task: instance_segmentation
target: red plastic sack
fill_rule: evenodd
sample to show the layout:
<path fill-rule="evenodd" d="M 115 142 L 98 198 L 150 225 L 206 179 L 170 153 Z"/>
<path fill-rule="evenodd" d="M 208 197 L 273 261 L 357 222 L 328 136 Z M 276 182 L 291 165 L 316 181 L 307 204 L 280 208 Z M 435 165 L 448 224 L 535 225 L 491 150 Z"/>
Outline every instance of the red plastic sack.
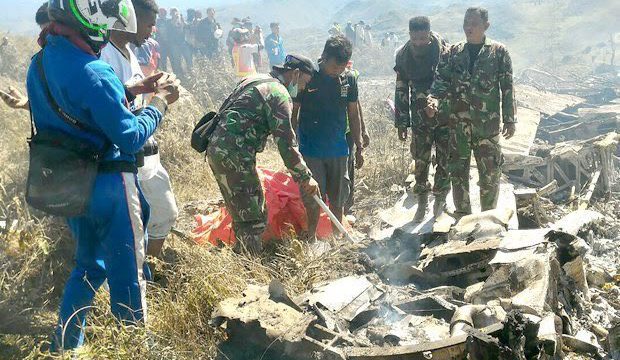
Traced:
<path fill-rule="evenodd" d="M 263 187 L 268 215 L 268 226 L 262 240 L 269 240 L 280 239 L 292 233 L 299 234 L 308 229 L 305 209 L 300 193 L 299 188 L 290 175 L 283 172 L 276 172 L 259 168 L 258 172 Z M 226 208 L 222 207 L 217 211 L 209 215 L 196 215 L 197 226 L 192 233 L 195 241 L 200 244 L 210 243 L 216 245 L 220 242 L 232 246 L 236 241 L 232 224 L 232 219 Z M 331 223 L 327 215 L 322 212 L 317 231 L 317 237 L 321 240 L 332 235 L 333 231 Z"/>

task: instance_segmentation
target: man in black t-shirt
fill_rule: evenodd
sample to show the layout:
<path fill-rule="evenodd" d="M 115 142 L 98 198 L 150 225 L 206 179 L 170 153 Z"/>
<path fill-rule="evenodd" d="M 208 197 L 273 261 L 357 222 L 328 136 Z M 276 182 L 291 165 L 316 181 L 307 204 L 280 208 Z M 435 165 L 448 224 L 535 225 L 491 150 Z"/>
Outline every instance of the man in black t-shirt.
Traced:
<path fill-rule="evenodd" d="M 206 56 L 212 59 L 219 54 L 220 44 L 219 40 L 222 34 L 221 26 L 215 18 L 215 9 L 210 7 L 207 11 L 207 17 L 201 20 L 198 26 L 198 35 L 197 33 L 198 40 L 204 51 Z"/>
<path fill-rule="evenodd" d="M 354 141 L 357 146 L 356 160 L 358 169 L 363 163 L 361 125 L 358 107 L 358 97 L 357 78 L 350 72 L 344 73 L 352 54 L 352 44 L 346 37 L 339 35 L 328 39 L 319 63 L 320 70 L 308 85 L 305 91 L 294 98 L 294 103 L 292 124 L 299 134 L 300 151 L 319 185 L 322 193 L 329 200 L 330 208 L 339 220 L 342 220 L 345 202 L 348 196 L 349 182 L 347 167 L 349 152 L 346 136 L 347 113 L 349 117 L 350 126 Z M 302 193 L 308 216 L 309 237 L 314 238 L 319 218 L 320 208 L 312 198 Z"/>

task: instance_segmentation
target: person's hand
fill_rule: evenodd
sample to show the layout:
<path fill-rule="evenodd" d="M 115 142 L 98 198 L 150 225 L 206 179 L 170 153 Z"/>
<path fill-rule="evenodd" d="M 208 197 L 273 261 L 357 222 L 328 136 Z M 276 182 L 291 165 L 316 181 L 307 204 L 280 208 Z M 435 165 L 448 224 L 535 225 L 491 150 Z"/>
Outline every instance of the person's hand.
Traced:
<path fill-rule="evenodd" d="M 154 93 L 158 85 L 158 81 L 167 74 L 163 72 L 159 72 L 144 79 L 133 85 L 126 87 L 135 97 L 142 94 L 147 94 Z"/>
<path fill-rule="evenodd" d="M 155 95 L 163 98 L 170 105 L 177 101 L 180 95 L 179 90 L 180 84 L 180 80 L 178 80 L 174 74 L 165 74 L 158 82 L 155 91 Z"/>
<path fill-rule="evenodd" d="M 516 124 L 514 123 L 505 123 L 503 129 L 502 133 L 505 138 L 507 140 L 513 137 L 516 131 Z"/>
<path fill-rule="evenodd" d="M 7 92 L 0 90 L 0 96 L 6 105 L 14 109 L 22 109 L 27 110 L 29 106 L 28 98 L 16 89 L 9 85 Z"/>
<path fill-rule="evenodd" d="M 406 141 L 408 137 L 408 128 L 404 127 L 399 127 L 398 130 L 398 136 L 399 140 L 404 141 Z"/>
<path fill-rule="evenodd" d="M 303 191 L 307 194 L 311 196 L 316 195 L 320 196 L 320 191 L 319 184 L 312 178 L 310 178 L 310 179 L 303 181 L 300 185 Z"/>
<path fill-rule="evenodd" d="M 363 148 L 359 147 L 357 147 L 357 150 L 355 156 L 355 165 L 356 169 L 361 169 L 363 166 L 365 162 L 364 156 L 363 153 Z"/>
<path fill-rule="evenodd" d="M 368 148 L 370 145 L 371 141 L 369 133 L 366 131 L 362 134 L 362 138 L 363 146 L 364 148 Z"/>
<path fill-rule="evenodd" d="M 154 91 L 156 91 L 158 87 L 159 88 L 165 88 L 169 86 L 174 85 L 178 87 L 180 86 L 180 81 L 175 74 L 163 72 L 161 78 L 158 79 L 155 84 L 155 88 Z"/>

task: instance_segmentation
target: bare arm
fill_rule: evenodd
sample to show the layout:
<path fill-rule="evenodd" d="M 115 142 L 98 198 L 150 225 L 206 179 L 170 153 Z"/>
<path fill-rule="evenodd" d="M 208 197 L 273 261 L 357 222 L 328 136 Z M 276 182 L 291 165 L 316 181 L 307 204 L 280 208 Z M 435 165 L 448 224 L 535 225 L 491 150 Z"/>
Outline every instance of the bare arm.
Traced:
<path fill-rule="evenodd" d="M 351 131 L 356 147 L 356 166 L 358 169 L 362 167 L 364 163 L 364 158 L 362 152 L 364 148 L 362 138 L 362 128 L 359 109 L 358 106 L 359 103 L 357 102 L 349 102 L 348 105 L 349 122 Z"/>
<path fill-rule="evenodd" d="M 6 92 L 1 90 L 0 91 L 0 96 L 7 106 L 11 107 L 11 108 L 15 109 L 30 110 L 29 102 L 28 98 L 16 89 L 10 86 Z"/>
<path fill-rule="evenodd" d="M 364 148 L 367 148 L 370 144 L 371 141 L 370 136 L 367 130 L 364 117 L 362 108 L 361 103 L 360 101 L 357 102 L 358 106 L 359 116 L 360 120 L 361 130 L 361 134 Z"/>
<path fill-rule="evenodd" d="M 351 131 L 355 144 L 359 148 L 363 148 L 362 135 L 362 130 L 361 119 L 359 110 L 358 106 L 358 102 L 350 102 L 348 105 L 348 111 Z"/>
<path fill-rule="evenodd" d="M 358 101 L 357 104 L 360 121 L 361 129 L 362 134 L 366 132 L 366 127 L 363 114 L 362 106 L 360 101 Z"/>

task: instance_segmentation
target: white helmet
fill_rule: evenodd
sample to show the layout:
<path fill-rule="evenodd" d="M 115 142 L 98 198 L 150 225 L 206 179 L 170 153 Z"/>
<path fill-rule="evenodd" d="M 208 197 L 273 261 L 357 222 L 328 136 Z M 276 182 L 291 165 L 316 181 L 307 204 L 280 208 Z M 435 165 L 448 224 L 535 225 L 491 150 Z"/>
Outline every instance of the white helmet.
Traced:
<path fill-rule="evenodd" d="M 137 21 L 135 11 L 131 0 L 49 0 L 49 10 L 50 20 L 60 22 L 76 28 L 88 36 L 90 40 L 96 44 L 104 44 L 108 42 L 109 36 L 109 31 L 113 30 L 133 33 L 137 33 Z"/>

